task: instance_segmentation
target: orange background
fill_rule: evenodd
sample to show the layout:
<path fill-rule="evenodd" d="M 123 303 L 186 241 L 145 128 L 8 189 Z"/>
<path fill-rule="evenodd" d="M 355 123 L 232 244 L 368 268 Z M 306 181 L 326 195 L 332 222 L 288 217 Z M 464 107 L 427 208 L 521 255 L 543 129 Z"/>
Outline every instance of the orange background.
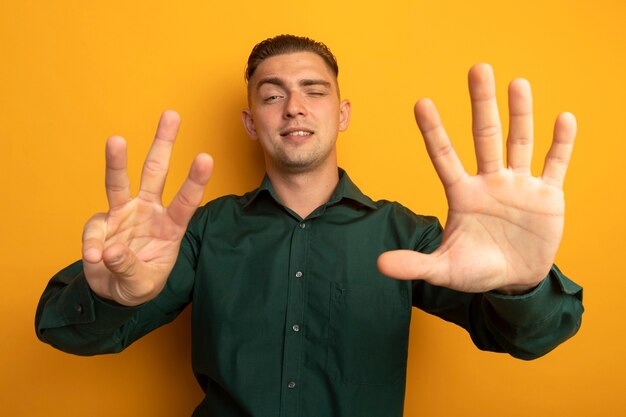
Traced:
<path fill-rule="evenodd" d="M 82 225 L 93 213 L 107 209 L 103 181 L 105 138 L 116 133 L 128 138 L 131 178 L 137 180 L 161 110 L 175 108 L 184 118 L 165 195 L 167 202 L 182 181 L 194 155 L 204 150 L 214 156 L 217 166 L 205 198 L 246 191 L 258 185 L 264 169 L 257 144 L 247 139 L 238 114 L 246 102 L 242 68 L 254 43 L 282 32 L 306 35 L 326 42 L 339 58 L 342 95 L 352 100 L 352 126 L 339 139 L 339 162 L 371 197 L 399 200 L 417 212 L 445 217 L 446 201 L 412 118 L 412 105 L 419 97 L 431 97 L 438 104 L 446 127 L 469 171 L 474 170 L 466 71 L 474 62 L 487 61 L 495 67 L 501 108 L 505 113 L 507 81 L 522 75 L 532 82 L 535 99 L 536 152 L 535 172 L 539 174 L 557 112 L 573 111 L 579 120 L 579 134 L 565 188 L 567 201 L 566 230 L 557 262 L 568 275 L 584 286 L 586 311 L 580 334 L 544 358 L 529 363 L 475 349 L 463 330 L 417 311 L 413 316 L 406 404 L 406 416 L 626 416 L 625 287 L 621 262 L 626 251 L 625 141 L 623 132 L 626 61 L 626 3 L 620 0 L 431 1 L 415 0 L 376 2 L 320 0 L 306 3 L 288 1 L 37 1 L 13 0 L 0 3 L 0 211 L 0 269 L 4 275 L 0 300 L 0 411 L 5 416 L 188 416 L 202 396 L 190 370 L 189 311 L 172 324 L 152 333 L 118 355 L 84 358 L 63 354 L 37 341 L 33 328 L 34 309 L 48 278 L 79 256 Z"/>

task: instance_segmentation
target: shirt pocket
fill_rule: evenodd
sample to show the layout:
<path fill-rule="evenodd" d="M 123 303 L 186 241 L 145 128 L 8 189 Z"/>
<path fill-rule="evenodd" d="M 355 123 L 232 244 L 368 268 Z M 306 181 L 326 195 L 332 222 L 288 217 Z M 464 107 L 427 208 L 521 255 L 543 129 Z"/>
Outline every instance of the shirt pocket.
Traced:
<path fill-rule="evenodd" d="M 344 383 L 370 385 L 382 385 L 405 381 L 410 319 L 411 310 L 406 289 L 393 289 L 379 288 L 362 285 L 331 283 L 331 292 L 328 339 L 327 371 L 332 378 Z"/>

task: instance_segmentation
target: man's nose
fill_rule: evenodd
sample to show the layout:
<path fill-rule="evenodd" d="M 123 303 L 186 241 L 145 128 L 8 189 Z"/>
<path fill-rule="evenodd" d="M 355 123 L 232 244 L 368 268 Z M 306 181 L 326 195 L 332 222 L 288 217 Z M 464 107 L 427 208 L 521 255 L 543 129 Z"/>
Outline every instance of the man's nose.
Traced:
<path fill-rule="evenodd" d="M 293 118 L 299 116 L 303 116 L 307 114 L 306 106 L 301 96 L 297 93 L 293 93 L 288 96 L 288 98 L 285 109 L 285 118 Z"/>

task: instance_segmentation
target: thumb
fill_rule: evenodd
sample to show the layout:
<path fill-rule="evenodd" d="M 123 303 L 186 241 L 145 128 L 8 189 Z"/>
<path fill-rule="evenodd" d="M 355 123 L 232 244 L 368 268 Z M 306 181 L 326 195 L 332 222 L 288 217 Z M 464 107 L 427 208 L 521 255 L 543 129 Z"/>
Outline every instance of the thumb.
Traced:
<path fill-rule="evenodd" d="M 125 245 L 120 243 L 109 246 L 103 253 L 102 258 L 105 266 L 115 275 L 121 278 L 125 278 L 132 277 L 136 272 L 139 261 L 133 252 Z"/>
<path fill-rule="evenodd" d="M 106 216 L 102 213 L 98 213 L 91 218 L 85 225 L 83 230 L 82 241 L 83 242 L 82 253 L 83 260 L 91 264 L 95 264 L 101 261 L 102 255 L 102 250 L 104 245 L 104 241 L 106 237 Z"/>
<path fill-rule="evenodd" d="M 377 260 L 377 266 L 380 272 L 384 275 L 395 279 L 404 280 L 412 280 L 421 279 L 431 282 L 435 276 L 443 275 L 437 272 L 441 269 L 441 265 L 436 254 L 424 254 L 416 251 L 408 250 L 395 250 L 382 253 Z"/>

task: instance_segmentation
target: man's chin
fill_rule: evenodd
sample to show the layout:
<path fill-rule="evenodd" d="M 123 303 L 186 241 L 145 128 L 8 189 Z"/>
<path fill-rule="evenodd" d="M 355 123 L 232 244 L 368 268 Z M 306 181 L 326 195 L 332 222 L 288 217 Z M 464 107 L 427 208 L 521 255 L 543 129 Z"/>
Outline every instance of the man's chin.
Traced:
<path fill-rule="evenodd" d="M 280 152 L 275 155 L 269 162 L 278 169 L 283 172 L 290 174 L 299 174 L 312 172 L 326 164 L 331 156 L 330 153 L 322 154 L 314 152 L 303 152 L 299 153 L 295 152 L 290 153 L 284 152 Z"/>
<path fill-rule="evenodd" d="M 313 171 L 321 164 L 296 162 L 290 162 L 292 163 L 281 164 L 281 168 L 286 172 L 294 174 L 299 174 Z"/>
<path fill-rule="evenodd" d="M 313 171 L 322 165 L 322 161 L 317 159 L 284 159 L 279 161 L 279 164 L 278 164 L 283 171 L 293 174 L 298 174 L 305 173 Z"/>

